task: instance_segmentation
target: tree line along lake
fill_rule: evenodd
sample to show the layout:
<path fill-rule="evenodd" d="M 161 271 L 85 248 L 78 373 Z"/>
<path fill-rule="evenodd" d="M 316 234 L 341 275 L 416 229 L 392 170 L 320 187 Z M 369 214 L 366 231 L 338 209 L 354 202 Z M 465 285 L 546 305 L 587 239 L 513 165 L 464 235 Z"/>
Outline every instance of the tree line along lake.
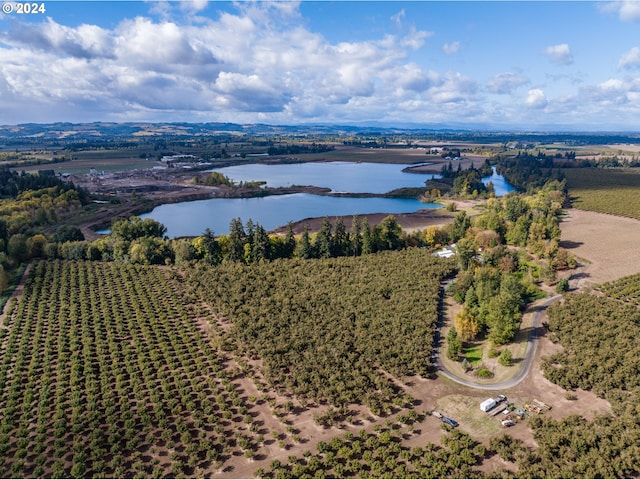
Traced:
<path fill-rule="evenodd" d="M 298 193 L 293 194 L 246 198 L 218 198 L 161 205 L 140 217 L 154 219 L 166 225 L 168 237 L 195 236 L 200 235 L 208 228 L 218 234 L 228 233 L 230 220 L 240 217 L 244 223 L 250 218 L 268 230 L 307 218 L 330 216 L 381 213 L 397 214 L 415 212 L 422 209 L 441 208 L 440 204 L 422 202 L 416 199 L 375 197 L 333 196 Z M 261 164 L 247 164 L 223 168 L 214 170 L 237 182 L 264 181 L 268 187 L 290 187 L 296 185 L 310 185 L 328 188 L 337 193 L 362 194 L 382 194 L 403 187 L 423 187 L 425 181 L 439 175 L 430 173 L 426 174 L 402 172 L 406 165 L 369 163 L 336 162 L 309 163 L 269 165 Z M 483 183 L 493 182 L 496 195 L 500 196 L 515 190 L 503 177 L 494 172 L 493 176 L 484 178 Z"/>

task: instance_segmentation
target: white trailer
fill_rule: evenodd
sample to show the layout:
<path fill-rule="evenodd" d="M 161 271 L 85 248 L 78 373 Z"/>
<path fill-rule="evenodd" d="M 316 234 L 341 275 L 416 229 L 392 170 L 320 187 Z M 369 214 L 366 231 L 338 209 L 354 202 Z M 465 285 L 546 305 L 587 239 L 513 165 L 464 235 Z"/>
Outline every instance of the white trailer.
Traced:
<path fill-rule="evenodd" d="M 493 398 L 489 398 L 484 401 L 480 403 L 480 408 L 483 412 L 487 412 L 494 408 L 497 404 L 495 400 Z"/>

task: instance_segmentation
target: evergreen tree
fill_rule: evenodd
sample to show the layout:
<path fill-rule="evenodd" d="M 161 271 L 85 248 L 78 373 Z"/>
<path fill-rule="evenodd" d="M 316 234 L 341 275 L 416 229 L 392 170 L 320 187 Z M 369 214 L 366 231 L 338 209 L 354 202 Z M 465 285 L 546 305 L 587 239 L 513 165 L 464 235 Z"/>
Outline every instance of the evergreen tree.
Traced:
<path fill-rule="evenodd" d="M 253 249 L 256 226 L 253 222 L 251 218 L 249 218 L 246 223 L 245 227 L 246 237 L 245 243 L 249 244 L 252 249 Z"/>
<path fill-rule="evenodd" d="M 335 230 L 333 240 L 333 247 L 332 256 L 336 257 L 341 256 L 347 255 L 349 250 L 350 243 L 349 236 L 347 232 L 342 218 L 338 217 L 335 224 Z"/>
<path fill-rule="evenodd" d="M 461 211 L 455 218 L 453 223 L 452 232 L 452 241 L 456 242 L 465 236 L 467 231 L 471 226 L 471 219 L 467 215 L 465 211 Z"/>
<path fill-rule="evenodd" d="M 221 250 L 220 246 L 214 236 L 213 231 L 208 228 L 205 231 L 203 236 L 199 238 L 197 242 L 195 242 L 197 252 L 199 256 L 204 259 L 204 261 L 212 265 L 218 265 L 222 259 Z"/>
<path fill-rule="evenodd" d="M 455 328 L 451 328 L 448 332 L 446 337 L 447 347 L 447 357 L 452 360 L 458 361 L 460 357 L 459 356 L 462 349 L 462 345 L 459 339 Z"/>
<path fill-rule="evenodd" d="M 297 245 L 296 250 L 296 256 L 303 259 L 308 259 L 313 258 L 313 249 L 311 244 L 309 232 L 307 227 L 305 227 L 301 236 L 301 238 Z"/>
<path fill-rule="evenodd" d="M 330 258 L 332 255 L 332 246 L 333 240 L 331 232 L 331 226 L 328 217 L 324 217 L 323 221 L 320 229 L 316 235 L 314 244 L 314 248 L 318 258 Z"/>
<path fill-rule="evenodd" d="M 463 238 L 458 241 L 456 245 L 456 258 L 461 269 L 464 270 L 470 268 L 473 263 L 476 252 L 476 247 L 474 239 Z"/>
<path fill-rule="evenodd" d="M 234 261 L 242 261 L 244 258 L 244 247 L 247 237 L 240 218 L 233 218 L 230 223 L 229 233 L 228 237 L 229 241 L 229 247 L 227 260 Z"/>
<path fill-rule="evenodd" d="M 358 216 L 354 215 L 352 220 L 352 224 L 350 234 L 350 253 L 354 256 L 359 256 L 362 252 L 362 228 L 360 220 Z"/>
<path fill-rule="evenodd" d="M 265 229 L 261 225 L 257 224 L 255 228 L 254 241 L 251 251 L 251 256 L 252 262 L 258 262 L 262 260 L 271 260 L 271 245 L 269 237 Z"/>
<path fill-rule="evenodd" d="M 282 254 L 283 258 L 291 258 L 295 251 L 296 246 L 296 242 L 291 222 L 289 222 L 287 226 L 287 231 L 285 236 L 283 250 Z"/>
<path fill-rule="evenodd" d="M 362 254 L 366 254 L 375 253 L 376 249 L 375 239 L 372 231 L 369 225 L 367 217 L 362 221 Z"/>

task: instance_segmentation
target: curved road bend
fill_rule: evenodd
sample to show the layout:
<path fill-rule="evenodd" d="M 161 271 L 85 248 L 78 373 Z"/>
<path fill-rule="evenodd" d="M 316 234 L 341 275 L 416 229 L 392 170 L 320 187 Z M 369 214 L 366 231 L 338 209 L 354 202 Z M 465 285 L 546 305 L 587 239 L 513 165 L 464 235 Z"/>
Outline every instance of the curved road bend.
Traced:
<path fill-rule="evenodd" d="M 543 316 L 546 312 L 547 307 L 562 297 L 562 295 L 555 295 L 544 302 L 537 310 L 534 315 L 525 353 L 520 369 L 516 375 L 504 381 L 491 384 L 484 384 L 473 382 L 458 376 L 448 371 L 441 361 L 438 349 L 435 365 L 439 373 L 446 378 L 468 387 L 486 390 L 500 390 L 512 388 L 524 380 L 530 372 L 535 356 L 538 336 L 537 332 Z"/>

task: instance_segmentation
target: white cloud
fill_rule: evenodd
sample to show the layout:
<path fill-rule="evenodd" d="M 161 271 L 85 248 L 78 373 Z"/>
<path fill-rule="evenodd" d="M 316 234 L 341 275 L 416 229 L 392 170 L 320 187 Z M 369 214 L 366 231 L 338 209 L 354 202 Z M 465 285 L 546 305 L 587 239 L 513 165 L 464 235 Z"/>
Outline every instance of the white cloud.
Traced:
<path fill-rule="evenodd" d="M 486 87 L 489 92 L 497 94 L 509 94 L 519 87 L 529 83 L 528 79 L 520 75 L 508 72 L 509 73 L 500 73 L 491 78 L 487 83 Z"/>
<path fill-rule="evenodd" d="M 430 88 L 440 83 L 440 77 L 436 72 L 430 71 L 426 72 L 415 63 L 408 63 L 396 69 L 391 69 L 381 73 L 381 78 L 385 84 L 394 88 L 394 95 L 401 97 L 424 93 Z"/>
<path fill-rule="evenodd" d="M 168 67 L 173 69 L 181 65 L 209 65 L 218 63 L 211 50 L 195 37 L 189 38 L 188 33 L 178 25 L 172 22 L 155 23 L 148 19 L 139 17 L 131 21 L 124 21 L 118 29 L 118 35 L 115 51 L 118 59 L 129 65 L 138 65 L 153 69 L 164 70 Z"/>
<path fill-rule="evenodd" d="M 403 47 L 408 47 L 414 50 L 416 50 L 424 46 L 426 39 L 433 36 L 433 32 L 426 31 L 422 30 L 416 30 L 415 27 L 412 27 L 407 35 L 403 37 L 399 45 Z"/>
<path fill-rule="evenodd" d="M 57 23 L 50 18 L 41 24 L 13 23 L 10 30 L 0 33 L 0 40 L 9 45 L 17 47 L 22 46 L 26 47 L 30 50 L 39 50 L 82 58 L 112 57 L 113 42 L 110 32 L 97 26 L 84 24 L 74 29 Z"/>
<path fill-rule="evenodd" d="M 447 54 L 453 54 L 457 53 L 460 49 L 461 47 L 460 42 L 456 41 L 449 43 L 445 43 L 442 48 L 443 52 Z"/>
<path fill-rule="evenodd" d="M 637 0 L 624 0 L 622 1 L 612 1 L 600 3 L 598 5 L 601 10 L 607 12 L 612 12 L 617 13 L 620 19 L 624 21 L 640 21 L 640 2 Z"/>
<path fill-rule="evenodd" d="M 557 64 L 566 65 L 572 64 L 574 60 L 570 48 L 568 44 L 564 43 L 565 44 L 554 45 L 556 46 L 550 46 L 545 49 L 545 54 L 549 57 L 550 61 Z"/>
<path fill-rule="evenodd" d="M 314 31 L 301 19 L 298 2 L 240 2 L 211 18 L 195 17 L 206 2 L 194 3 L 191 10 L 174 3 L 156 7 L 167 15 L 130 18 L 111 28 L 89 25 L 69 26 L 50 20 L 13 21 L 0 36 L 0 106 L 3 122 L 120 120 L 219 121 L 290 123 L 309 121 L 338 122 L 371 120 L 413 122 L 441 122 L 454 121 L 511 122 L 571 117 L 580 122 L 597 114 L 604 119 L 613 117 L 639 119 L 640 80 L 614 78 L 596 85 L 588 85 L 588 75 L 580 85 L 539 72 L 525 74 L 516 68 L 500 74 L 490 70 L 482 86 L 471 73 L 447 70 L 447 64 L 431 64 L 429 58 L 433 51 L 417 52 L 434 33 L 406 25 L 405 13 L 398 12 L 398 32 L 374 34 L 361 40 L 333 41 Z M 620 56 L 619 67 L 627 69 L 640 66 L 637 47 Z M 546 53 L 565 59 L 571 51 L 559 44 Z M 460 49 L 458 41 L 442 47 L 451 54 Z M 563 74 L 578 74 L 563 68 Z M 515 93 L 521 95 L 518 102 L 513 101 Z M 554 97 L 551 105 L 546 95 Z"/>
<path fill-rule="evenodd" d="M 640 48 L 636 47 L 633 47 L 626 53 L 622 55 L 620 59 L 618 64 L 618 68 L 640 68 Z"/>
<path fill-rule="evenodd" d="M 611 78 L 603 82 L 594 86 L 589 86 L 582 89 L 582 94 L 590 103 L 602 106 L 623 105 L 629 103 L 629 92 L 640 92 L 636 82 L 628 82 L 615 78 Z"/>
<path fill-rule="evenodd" d="M 207 8 L 208 4 L 208 0 L 184 0 L 179 2 L 180 7 L 182 10 L 191 14 L 194 14 L 203 10 Z"/>
<path fill-rule="evenodd" d="M 402 8 L 399 12 L 391 16 L 390 19 L 399 29 L 401 27 L 404 19 L 405 19 L 406 15 L 406 11 Z"/>
<path fill-rule="evenodd" d="M 535 109 L 540 109 L 544 108 L 548 105 L 548 101 L 542 89 L 535 88 L 528 91 L 527 97 L 525 101 L 526 106 Z"/>
<path fill-rule="evenodd" d="M 436 103 L 462 103 L 467 102 L 473 98 L 477 91 L 477 85 L 475 81 L 458 73 L 446 73 L 441 80 L 440 84 L 429 89 L 428 95 L 431 100 Z"/>

